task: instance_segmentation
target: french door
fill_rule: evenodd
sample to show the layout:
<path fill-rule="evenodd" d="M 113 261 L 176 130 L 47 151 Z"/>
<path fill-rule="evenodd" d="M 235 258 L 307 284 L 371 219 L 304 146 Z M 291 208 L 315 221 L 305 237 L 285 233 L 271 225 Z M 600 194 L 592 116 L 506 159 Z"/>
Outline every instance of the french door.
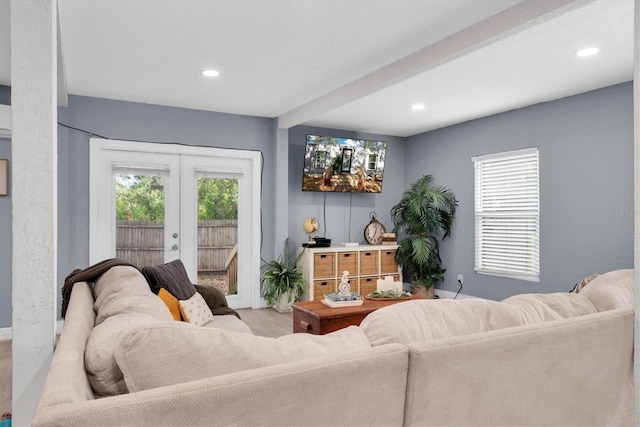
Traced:
<path fill-rule="evenodd" d="M 177 259 L 182 260 L 192 282 L 217 287 L 224 291 L 232 308 L 261 307 L 259 291 L 260 223 L 260 157 L 258 152 L 188 146 L 91 139 L 90 190 L 90 260 L 92 264 L 101 260 L 114 257 L 122 258 L 138 266 L 159 265 Z"/>

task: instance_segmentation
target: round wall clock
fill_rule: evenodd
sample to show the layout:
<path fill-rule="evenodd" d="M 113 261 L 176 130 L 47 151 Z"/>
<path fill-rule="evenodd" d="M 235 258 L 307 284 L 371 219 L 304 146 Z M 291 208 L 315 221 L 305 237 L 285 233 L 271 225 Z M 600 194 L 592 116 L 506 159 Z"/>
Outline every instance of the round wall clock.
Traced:
<path fill-rule="evenodd" d="M 367 225 L 364 230 L 364 235 L 365 239 L 369 244 L 376 245 L 380 245 L 383 240 L 383 236 L 386 231 L 384 225 L 377 220 L 375 212 L 371 212 L 370 215 L 371 221 Z"/>

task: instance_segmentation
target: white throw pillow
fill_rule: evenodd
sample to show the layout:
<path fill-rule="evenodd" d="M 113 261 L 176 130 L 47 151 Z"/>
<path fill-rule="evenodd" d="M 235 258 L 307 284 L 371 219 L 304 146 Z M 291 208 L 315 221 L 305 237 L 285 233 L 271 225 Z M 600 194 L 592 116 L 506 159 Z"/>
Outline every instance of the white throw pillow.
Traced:
<path fill-rule="evenodd" d="M 163 322 L 155 324 L 137 327 L 130 330 L 123 336 L 116 351 L 116 360 L 122 372 L 129 391 L 134 392 L 252 369 L 332 354 L 345 354 L 371 348 L 366 335 L 357 327 L 349 327 L 324 336 L 305 334 L 291 334 L 276 338 L 269 338 L 213 328 L 202 328 L 179 322 Z"/>
<path fill-rule="evenodd" d="M 211 321 L 214 317 L 211 310 L 200 293 L 197 292 L 187 300 L 180 300 L 179 305 L 182 316 L 183 319 L 188 322 L 197 326 L 202 326 Z"/>

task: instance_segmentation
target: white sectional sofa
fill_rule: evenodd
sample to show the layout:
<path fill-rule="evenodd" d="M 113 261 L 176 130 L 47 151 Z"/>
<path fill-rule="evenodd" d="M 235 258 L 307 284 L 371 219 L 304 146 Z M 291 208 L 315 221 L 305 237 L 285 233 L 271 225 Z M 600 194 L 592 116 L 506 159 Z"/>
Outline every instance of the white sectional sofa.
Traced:
<path fill-rule="evenodd" d="M 436 300 L 399 303 L 371 313 L 361 325 L 323 336 L 292 334 L 276 339 L 253 336 L 233 319 L 217 319 L 203 327 L 176 322 L 131 267 L 114 267 L 102 276 L 93 287 L 83 281 L 73 287 L 64 327 L 33 422 L 33 426 L 220 425 L 416 425 L 633 425 L 633 270 L 620 270 L 599 276 L 576 293 L 518 295 L 500 302 L 477 300 Z"/>

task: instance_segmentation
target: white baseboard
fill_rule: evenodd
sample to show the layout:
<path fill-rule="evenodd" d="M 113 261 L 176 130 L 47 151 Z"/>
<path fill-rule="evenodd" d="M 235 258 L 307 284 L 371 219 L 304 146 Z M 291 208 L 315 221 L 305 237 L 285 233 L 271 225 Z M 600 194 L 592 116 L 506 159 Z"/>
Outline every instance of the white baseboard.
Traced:
<path fill-rule="evenodd" d="M 3 327 L 5 328 L 0 328 L 0 341 L 3 340 L 11 340 L 12 338 L 12 327 Z M 60 320 L 56 322 L 56 334 L 58 335 L 62 333 L 63 328 L 64 324 L 64 320 Z"/>
<path fill-rule="evenodd" d="M 12 328 L 10 327 L 3 327 L 5 328 L 0 328 L 0 340 L 10 340 L 12 337 Z"/>
<path fill-rule="evenodd" d="M 436 287 L 435 292 L 435 293 L 439 298 L 446 299 L 453 299 L 454 297 L 458 300 L 463 299 L 478 299 L 480 298 L 474 296 L 463 294 L 461 293 L 456 296 L 456 292 L 453 292 L 445 290 L 437 289 Z"/>

